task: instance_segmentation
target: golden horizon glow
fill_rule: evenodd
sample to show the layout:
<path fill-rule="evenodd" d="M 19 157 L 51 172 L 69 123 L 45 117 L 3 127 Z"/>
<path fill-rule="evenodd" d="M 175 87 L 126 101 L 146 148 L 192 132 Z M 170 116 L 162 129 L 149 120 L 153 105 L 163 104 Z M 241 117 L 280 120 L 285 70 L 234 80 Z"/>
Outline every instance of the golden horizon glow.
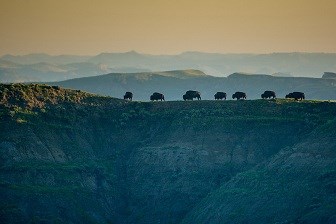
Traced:
<path fill-rule="evenodd" d="M 103 52 L 122 52 L 134 50 L 139 52 L 153 54 L 174 54 L 186 51 L 194 51 L 228 53 L 260 53 L 283 52 L 336 52 L 336 1 L 332 0 L 216 0 L 117 0 L 72 0 L 0 0 L 0 55 L 7 54 L 24 54 L 41 52 L 52 54 L 70 54 L 91 55 Z"/>

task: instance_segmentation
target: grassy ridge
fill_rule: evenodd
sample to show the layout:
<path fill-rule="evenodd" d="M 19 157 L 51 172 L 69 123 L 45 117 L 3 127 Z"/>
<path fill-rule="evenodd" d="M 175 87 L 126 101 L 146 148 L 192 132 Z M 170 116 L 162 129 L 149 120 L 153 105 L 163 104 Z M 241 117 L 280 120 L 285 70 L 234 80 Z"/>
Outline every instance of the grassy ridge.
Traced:
<path fill-rule="evenodd" d="M 283 183 L 288 180 L 280 175 L 270 178 L 273 173 L 265 168 L 254 170 L 254 166 L 263 164 L 280 152 L 281 164 L 273 165 L 275 170 L 285 164 L 286 156 L 281 157 L 282 152 L 292 152 L 293 146 L 301 144 L 315 145 L 309 153 L 325 152 L 319 138 L 328 133 L 327 137 L 322 141 L 326 144 L 325 150 L 332 150 L 332 146 L 328 145 L 334 132 L 334 116 L 336 112 L 336 102 L 308 101 L 297 102 L 289 100 L 204 101 L 132 102 L 99 96 L 79 91 L 41 85 L 16 85 L 0 85 L 0 162 L 1 198 L 5 199 L 0 203 L 1 215 L 10 221 L 31 222 L 37 215 L 41 221 L 51 217 L 63 222 L 84 222 L 89 219 L 100 223 L 109 222 L 150 223 L 158 220 L 164 223 L 178 223 L 188 214 L 186 221 L 195 218 L 195 213 L 207 216 L 197 217 L 200 221 L 211 220 L 213 209 L 200 211 L 205 206 L 217 206 L 216 200 L 222 197 L 229 201 L 232 195 L 258 197 L 257 191 L 249 186 L 260 183 L 268 189 L 262 192 L 277 194 L 280 184 L 275 184 L 278 176 Z M 234 218 L 248 213 L 238 210 L 229 214 Z M 310 160 L 297 160 L 303 164 L 311 164 Z M 26 203 L 34 203 L 33 210 L 26 207 Z M 300 172 L 289 169 L 292 174 L 300 176 Z M 61 207 L 70 212 L 57 213 Z M 240 201 L 244 206 L 252 202 Z M 219 206 L 219 210 L 224 214 L 226 210 Z M 214 196 L 204 198 L 212 191 Z M 215 193 L 219 187 L 220 197 Z M 308 188 L 315 192 L 317 188 Z M 315 132 L 321 133 L 317 138 Z M 325 165 L 324 170 L 331 168 Z M 314 166 L 318 172 L 320 167 Z M 327 160 L 319 159 L 321 163 Z"/>

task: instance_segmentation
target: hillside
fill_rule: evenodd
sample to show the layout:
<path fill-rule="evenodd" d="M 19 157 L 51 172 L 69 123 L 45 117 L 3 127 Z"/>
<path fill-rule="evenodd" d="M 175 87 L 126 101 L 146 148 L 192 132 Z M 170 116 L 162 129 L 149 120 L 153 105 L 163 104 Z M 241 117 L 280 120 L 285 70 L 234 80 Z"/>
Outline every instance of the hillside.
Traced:
<path fill-rule="evenodd" d="M 33 64 L 45 63 L 59 66 L 64 68 L 64 65 L 73 64 L 79 64 L 78 71 L 75 76 L 65 76 L 68 78 L 83 77 L 90 76 L 91 72 L 85 71 L 85 67 L 90 63 L 92 67 L 102 65 L 109 69 L 105 72 L 95 68 L 95 75 L 101 75 L 110 72 L 118 73 L 143 72 L 173 70 L 184 70 L 192 68 L 203 71 L 207 74 L 220 77 L 226 77 L 230 74 L 237 72 L 241 73 L 260 74 L 273 74 L 276 76 L 311 77 L 320 78 L 324 71 L 336 72 L 336 54 L 318 53 L 283 53 L 261 54 L 222 54 L 216 53 L 186 52 L 175 55 L 157 55 L 143 54 L 133 51 L 122 53 L 102 53 L 97 55 L 91 56 L 61 55 L 34 54 L 13 56 L 14 55 L 5 55 L 0 57 L 0 61 L 2 60 L 28 67 Z M 22 82 L 41 81 L 41 82 L 66 80 L 64 77 L 53 73 L 52 71 L 43 73 L 43 76 L 36 77 L 33 73 L 22 72 L 22 70 L 14 69 L 3 71 L 6 67 L 2 67 L 0 62 L 0 82 Z M 6 74 L 5 79 L 1 77 L 1 74 Z"/>
<path fill-rule="evenodd" d="M 294 146 L 283 150 L 271 159 L 248 171 L 238 174 L 204 199 L 190 212 L 182 223 L 336 223 L 336 163 L 336 120 L 334 119 L 321 126 L 308 134 L 306 138 Z"/>
<path fill-rule="evenodd" d="M 229 222 L 234 223 L 250 220 L 258 223 L 303 222 L 334 222 L 335 200 L 335 125 L 336 103 L 313 101 L 294 102 L 289 100 L 162 102 L 128 102 L 114 98 L 97 96 L 80 91 L 42 85 L 16 85 L 0 85 L 0 198 L 0 218 L 6 223 L 48 222 L 71 223 L 187 223 Z"/>
<path fill-rule="evenodd" d="M 52 85 L 58 85 L 67 88 L 79 89 L 93 93 L 110 96 L 118 98 L 122 98 L 125 92 L 129 91 L 133 92 L 135 100 L 148 101 L 150 95 L 154 92 L 160 92 L 164 94 L 166 100 L 181 100 L 184 93 L 188 90 L 196 90 L 200 91 L 203 99 L 214 99 L 214 94 L 218 91 L 225 91 L 228 95 L 228 99 L 232 99 L 231 97 L 234 92 L 239 91 L 246 92 L 248 99 L 259 99 L 261 94 L 266 90 L 274 90 L 277 94 L 278 98 L 284 98 L 289 92 L 300 91 L 306 94 L 307 99 L 332 100 L 336 100 L 336 83 L 335 79 L 308 78 L 292 77 L 276 77 L 268 75 L 247 74 L 235 73 L 227 77 L 219 77 L 207 76 L 203 72 L 196 70 L 179 70 L 181 71 L 158 72 L 130 73 L 113 73 L 100 76 L 81 78 L 59 82 L 48 83 Z"/>

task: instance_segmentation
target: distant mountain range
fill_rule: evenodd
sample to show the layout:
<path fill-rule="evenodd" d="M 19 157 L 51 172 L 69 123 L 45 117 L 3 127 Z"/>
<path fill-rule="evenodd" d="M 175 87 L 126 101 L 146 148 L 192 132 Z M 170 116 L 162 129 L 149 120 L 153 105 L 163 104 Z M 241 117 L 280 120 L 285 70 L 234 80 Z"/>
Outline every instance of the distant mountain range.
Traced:
<path fill-rule="evenodd" d="M 336 79 L 320 78 L 288 77 L 275 77 L 270 75 L 246 74 L 236 73 L 232 74 L 227 77 L 216 77 L 207 75 L 201 71 L 197 70 L 174 70 L 176 71 L 158 72 L 128 73 L 113 73 L 105 75 L 75 79 L 58 82 L 47 83 L 51 85 L 56 85 L 67 88 L 78 89 L 98 94 L 112 96 L 118 98 L 122 98 L 125 92 L 130 91 L 134 93 L 134 100 L 148 101 L 150 95 L 154 92 L 162 92 L 165 96 L 166 100 L 182 100 L 182 95 L 188 90 L 196 90 L 200 91 L 203 99 L 214 99 L 214 94 L 218 91 L 223 91 L 227 93 L 229 100 L 235 91 L 242 91 L 247 93 L 248 99 L 258 99 L 263 91 L 268 90 L 274 90 L 279 98 L 284 98 L 289 92 L 298 91 L 303 91 L 308 99 L 336 100 Z"/>
<path fill-rule="evenodd" d="M 87 76 L 98 75 L 111 72 L 111 70 L 105 66 L 100 64 L 94 64 L 87 62 L 82 62 L 66 64 L 62 65 L 45 62 L 41 62 L 34 64 L 25 65 L 3 60 L 0 60 L 0 82 L 4 83 L 19 82 L 26 82 L 49 81 L 54 81 L 65 80 L 78 77 L 83 77 Z"/>
<path fill-rule="evenodd" d="M 1 59 L 6 61 L 10 61 L 16 63 L 28 65 L 29 64 L 34 64 L 42 62 L 54 64 L 66 64 L 73 63 L 86 62 L 92 56 L 88 56 L 68 55 L 58 55 L 54 56 L 42 53 L 34 53 L 36 54 L 20 55 L 15 56 L 13 55 L 5 55 L 0 58 Z"/>
<path fill-rule="evenodd" d="M 257 74 L 274 74 L 274 76 L 316 77 L 320 77 L 325 71 L 336 72 L 336 54 L 330 53 L 283 53 L 261 54 L 227 54 L 192 52 L 187 52 L 176 55 L 157 55 L 141 54 L 133 51 L 122 53 L 104 53 L 94 56 L 59 55 L 55 56 L 44 54 L 32 54 L 20 56 L 6 55 L 0 57 L 0 82 L 36 82 L 59 81 L 78 77 L 82 77 L 105 74 L 112 72 L 124 72 L 122 73 L 174 70 L 196 69 L 203 71 L 207 74 L 214 76 L 225 77 L 235 72 Z"/>

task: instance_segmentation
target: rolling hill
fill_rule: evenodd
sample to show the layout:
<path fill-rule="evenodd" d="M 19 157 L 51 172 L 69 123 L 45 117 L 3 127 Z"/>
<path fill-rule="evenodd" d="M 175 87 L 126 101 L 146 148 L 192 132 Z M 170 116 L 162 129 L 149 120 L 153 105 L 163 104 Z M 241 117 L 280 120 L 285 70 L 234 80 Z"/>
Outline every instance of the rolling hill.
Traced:
<path fill-rule="evenodd" d="M 142 54 L 132 51 L 124 53 L 104 53 L 88 59 L 90 62 L 107 64 L 111 67 L 118 66 L 132 66 L 142 68 L 147 68 L 153 71 L 168 70 L 182 70 L 192 68 L 204 71 L 205 73 L 216 76 L 227 76 L 232 73 L 239 72 L 262 74 L 270 74 L 277 73 L 290 74 L 294 76 L 317 77 L 325 71 L 336 71 L 336 54 L 314 53 L 283 53 L 261 54 L 221 54 L 215 53 L 187 52 L 176 55 L 152 55 Z"/>
<path fill-rule="evenodd" d="M 43 82 L 50 81 L 59 81 L 71 78 L 105 74 L 109 72 L 120 73 L 141 72 L 194 69 L 203 71 L 207 74 L 220 77 L 225 77 L 233 73 L 272 74 L 276 76 L 311 77 L 320 78 L 324 71 L 336 72 L 336 54 L 328 53 L 282 53 L 260 54 L 222 54 L 216 53 L 186 52 L 175 55 L 157 55 L 143 54 L 133 51 L 122 53 L 103 53 L 93 56 L 59 55 L 55 56 L 44 54 L 34 54 L 18 56 L 6 55 L 0 57 L 1 60 L 21 65 L 25 65 L 27 70 L 32 64 L 46 63 L 63 70 L 67 70 L 66 74 L 62 74 L 54 73 L 54 69 L 46 70 L 42 75 L 39 71 L 31 70 L 26 71 L 19 68 L 13 68 L 9 69 L 0 62 L 0 82 L 22 82 L 39 81 Z M 68 71 L 65 65 L 70 65 L 77 64 L 76 71 Z M 105 69 L 99 68 L 103 65 Z M 90 66 L 89 70 L 85 69 Z"/>
<path fill-rule="evenodd" d="M 79 89 L 93 93 L 122 98 L 124 93 L 128 91 L 134 92 L 134 100 L 148 101 L 150 95 L 154 92 L 162 92 L 165 96 L 166 100 L 181 100 L 183 95 L 187 90 L 191 89 L 200 91 L 203 99 L 213 99 L 216 92 L 221 91 L 227 92 L 230 100 L 232 94 L 236 91 L 242 91 L 247 93 L 248 99 L 259 99 L 262 92 L 266 90 L 274 90 L 280 99 L 290 92 L 297 91 L 305 92 L 307 99 L 336 100 L 336 84 L 335 79 L 309 78 L 297 77 L 276 77 L 268 75 L 258 75 L 234 73 L 227 77 L 219 77 L 209 76 L 202 72 L 197 70 L 178 70 L 180 71 L 158 72 L 132 73 L 114 73 L 93 77 L 81 78 L 59 82 L 49 83 L 52 85 L 58 85 L 67 88 Z"/>

